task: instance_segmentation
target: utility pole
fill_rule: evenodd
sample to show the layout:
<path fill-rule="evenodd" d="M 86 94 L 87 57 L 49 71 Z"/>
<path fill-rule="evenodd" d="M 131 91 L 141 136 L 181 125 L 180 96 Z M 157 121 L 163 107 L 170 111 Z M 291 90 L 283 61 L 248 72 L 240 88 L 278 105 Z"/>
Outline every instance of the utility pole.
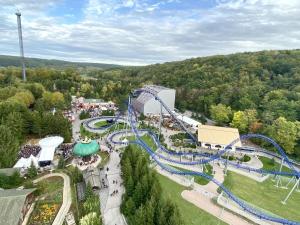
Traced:
<path fill-rule="evenodd" d="M 22 76 L 24 83 L 26 80 L 26 72 L 24 58 L 24 53 L 23 42 L 22 33 L 21 18 L 21 14 L 20 12 L 16 12 L 15 14 L 17 17 L 18 29 L 19 41 L 20 53 L 20 57 L 22 69 Z"/>

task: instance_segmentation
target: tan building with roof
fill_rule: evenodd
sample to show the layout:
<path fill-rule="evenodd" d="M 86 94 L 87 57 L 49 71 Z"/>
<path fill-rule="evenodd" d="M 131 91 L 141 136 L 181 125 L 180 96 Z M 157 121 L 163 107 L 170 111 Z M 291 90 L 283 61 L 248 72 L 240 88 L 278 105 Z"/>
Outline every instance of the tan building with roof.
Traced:
<path fill-rule="evenodd" d="M 223 149 L 228 145 L 234 141 L 240 138 L 239 132 L 237 128 L 220 127 L 216 126 L 204 125 L 199 125 L 198 128 L 198 140 L 201 144 L 201 148 L 202 147 L 210 149 Z M 239 140 L 230 148 L 235 151 L 235 147 L 241 147 L 241 141 Z"/>

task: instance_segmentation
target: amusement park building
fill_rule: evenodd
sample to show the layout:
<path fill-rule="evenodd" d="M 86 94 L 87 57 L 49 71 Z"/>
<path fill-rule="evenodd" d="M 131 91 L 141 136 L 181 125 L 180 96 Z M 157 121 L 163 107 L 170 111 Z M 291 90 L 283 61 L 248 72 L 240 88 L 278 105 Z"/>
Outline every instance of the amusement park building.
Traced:
<path fill-rule="evenodd" d="M 234 128 L 223 127 L 204 125 L 199 125 L 198 128 L 198 140 L 201 144 L 201 147 L 212 149 L 224 149 L 227 145 L 240 138 L 238 129 Z M 229 149 L 235 150 L 236 147 L 241 147 L 241 141 L 239 140 L 234 144 Z"/>
<path fill-rule="evenodd" d="M 18 225 L 22 224 L 26 214 L 29 210 L 31 206 L 34 201 L 34 196 L 33 191 L 34 193 L 35 189 L 25 189 L 21 190 L 15 189 L 8 189 L 4 190 L 0 190 L 0 224 Z"/>
<path fill-rule="evenodd" d="M 152 115 L 156 115 L 160 114 L 161 110 L 161 106 L 159 101 L 156 100 L 154 96 L 148 93 L 144 92 L 142 92 L 135 98 L 134 98 L 132 103 L 134 108 L 140 113 L 142 113 L 147 116 Z M 147 89 L 159 97 L 167 106 L 171 111 L 174 111 L 175 105 L 175 98 L 176 90 L 174 89 L 170 89 L 165 87 L 154 85 L 145 85 L 142 89 Z M 167 114 L 168 112 L 162 106 L 162 112 L 163 114 Z"/>

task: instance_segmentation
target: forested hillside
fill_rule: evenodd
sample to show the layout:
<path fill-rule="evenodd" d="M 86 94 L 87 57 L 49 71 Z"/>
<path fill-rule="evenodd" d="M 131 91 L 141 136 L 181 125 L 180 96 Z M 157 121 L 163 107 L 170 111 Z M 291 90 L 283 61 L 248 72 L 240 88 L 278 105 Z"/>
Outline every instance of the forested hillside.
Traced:
<path fill-rule="evenodd" d="M 122 66 L 112 64 L 92 63 L 76 62 L 72 62 L 60 60 L 38 59 L 40 58 L 27 58 L 26 56 L 25 61 L 26 67 L 39 67 L 60 68 L 65 68 L 70 67 L 79 68 L 90 68 L 105 69 L 118 68 Z M 4 67 L 13 66 L 19 67 L 20 65 L 20 59 L 18 56 L 14 56 L 0 55 L 0 66 Z"/>
<path fill-rule="evenodd" d="M 201 113 L 215 120 L 220 124 L 238 127 L 242 133 L 254 132 L 267 134 L 274 138 L 285 148 L 287 152 L 300 154 L 299 140 L 300 100 L 300 49 L 290 51 L 267 51 L 252 53 L 246 53 L 189 59 L 184 61 L 160 64 L 136 68 L 128 68 L 121 70 L 98 71 L 95 76 L 99 79 L 95 83 L 95 87 L 102 97 L 120 99 L 132 89 L 150 83 L 166 86 L 177 89 L 176 106 L 181 110 L 191 110 L 196 113 Z"/>
<path fill-rule="evenodd" d="M 73 69 L 31 68 L 27 69 L 28 83 L 41 83 L 47 92 L 53 92 L 57 91 L 64 93 L 65 103 L 69 103 L 70 95 L 81 95 L 88 98 L 92 97 L 115 101 L 122 107 L 130 91 L 145 84 L 157 84 L 173 88 L 177 90 L 176 105 L 180 111 L 192 110 L 197 118 L 200 113 L 214 120 L 219 124 L 239 128 L 241 133 L 260 133 L 265 134 L 275 139 L 289 154 L 300 157 L 300 49 L 292 51 L 269 51 L 198 58 L 177 62 L 159 64 L 142 67 L 130 67 L 102 70 L 90 70 L 89 75 L 98 79 L 85 79 L 80 76 L 80 70 Z M 20 68 L 9 67 L 0 69 L 0 84 L 3 89 L 0 93 L 4 108 L 7 100 L 12 101 L 17 97 L 12 98 L 18 91 L 30 88 L 20 82 L 21 72 Z M 36 94 L 34 102 L 30 101 L 30 108 L 37 109 L 50 110 L 53 106 L 47 93 L 40 96 Z M 1 115 L 1 119 L 6 118 Z M 34 93 L 35 89 L 30 90 Z"/>

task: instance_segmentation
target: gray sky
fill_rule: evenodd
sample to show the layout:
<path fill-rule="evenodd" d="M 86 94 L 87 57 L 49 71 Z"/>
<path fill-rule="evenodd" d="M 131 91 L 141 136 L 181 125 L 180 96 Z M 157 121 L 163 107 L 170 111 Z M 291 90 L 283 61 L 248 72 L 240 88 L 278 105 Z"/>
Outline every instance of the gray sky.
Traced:
<path fill-rule="evenodd" d="M 40 0 L 0 0 L 0 54 L 19 55 L 16 18 L 15 13 L 16 9 L 20 9 L 22 16 L 23 32 L 25 55 L 29 57 L 35 57 L 76 61 L 100 62 L 133 65 L 140 65 L 185 59 L 193 57 L 249 51 L 277 49 L 293 49 L 300 48 L 300 0 L 160 0 Z"/>

